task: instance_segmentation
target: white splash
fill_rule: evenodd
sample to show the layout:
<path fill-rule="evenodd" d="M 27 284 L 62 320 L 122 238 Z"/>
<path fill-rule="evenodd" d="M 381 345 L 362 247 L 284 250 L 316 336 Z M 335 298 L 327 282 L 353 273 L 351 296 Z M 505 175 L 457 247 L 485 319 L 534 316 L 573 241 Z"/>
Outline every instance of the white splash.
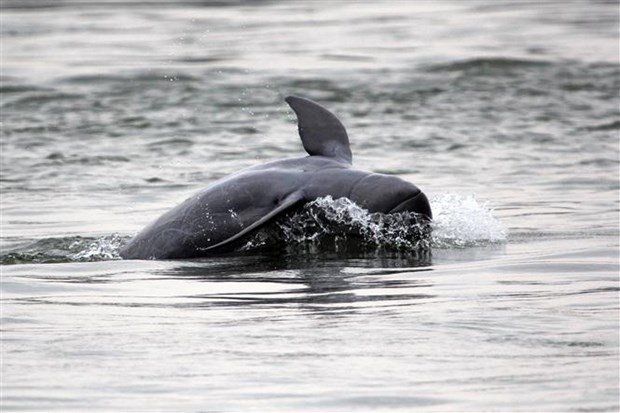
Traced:
<path fill-rule="evenodd" d="M 84 245 L 83 241 L 76 241 L 69 249 L 80 248 L 78 252 L 70 256 L 71 259 L 77 261 L 91 261 L 114 260 L 120 259 L 119 250 L 124 240 L 117 234 L 116 233 L 109 235 L 100 237 L 86 245 Z"/>
<path fill-rule="evenodd" d="M 461 196 L 451 193 L 447 193 L 434 197 L 431 201 L 431 206 L 433 213 L 433 218 L 432 248 L 447 248 L 477 246 L 504 242 L 507 237 L 507 232 L 503 225 L 493 215 L 493 210 L 488 206 L 488 202 L 479 203 L 476 199 L 475 195 Z"/>
<path fill-rule="evenodd" d="M 430 229 L 427 224 L 420 222 L 416 214 L 411 213 L 393 214 L 389 215 L 376 213 L 370 213 L 347 198 L 333 199 L 330 195 L 315 200 L 305 205 L 301 211 L 286 217 L 278 221 L 278 226 L 282 232 L 284 241 L 296 243 L 321 242 L 331 236 L 338 240 L 350 240 L 357 239 L 363 246 L 377 248 L 395 248 L 401 250 L 412 250 L 420 248 L 428 248 L 428 233 Z"/>

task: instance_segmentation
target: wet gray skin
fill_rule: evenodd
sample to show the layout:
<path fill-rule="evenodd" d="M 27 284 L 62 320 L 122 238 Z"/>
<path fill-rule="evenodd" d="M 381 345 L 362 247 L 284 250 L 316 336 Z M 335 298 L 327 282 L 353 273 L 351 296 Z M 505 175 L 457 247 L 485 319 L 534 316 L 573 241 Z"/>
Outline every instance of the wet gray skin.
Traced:
<path fill-rule="evenodd" d="M 397 177 L 351 169 L 352 157 L 345 128 L 331 112 L 311 100 L 290 96 L 285 99 L 297 115 L 300 137 L 309 156 L 305 157 L 281 160 L 250 167 L 217 181 L 164 214 L 136 235 L 119 253 L 125 259 L 160 259 L 193 258 L 210 255 L 229 249 L 237 241 L 279 216 L 319 197 L 331 196 L 335 198 L 346 197 L 372 213 L 416 212 L 432 219 L 430 204 L 424 193 L 414 185 Z"/>

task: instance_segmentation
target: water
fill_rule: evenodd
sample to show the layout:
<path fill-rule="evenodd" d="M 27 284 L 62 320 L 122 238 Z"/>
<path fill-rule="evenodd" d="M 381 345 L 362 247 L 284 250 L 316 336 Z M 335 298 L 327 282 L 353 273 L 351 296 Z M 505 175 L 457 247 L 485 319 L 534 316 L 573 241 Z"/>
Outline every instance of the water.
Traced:
<path fill-rule="evenodd" d="M 2 411 L 371 411 L 618 411 L 619 133 L 618 2 L 604 2 L 322 2 L 188 2 L 178 3 L 5 1 L 1 10 L 2 28 L 2 346 Z M 211 181 L 249 165 L 302 154 L 293 114 L 282 99 L 290 93 L 314 98 L 336 112 L 348 129 L 356 168 L 395 174 L 420 186 L 429 196 L 436 217 L 429 248 L 358 248 L 334 239 L 303 239 L 278 253 L 249 249 L 239 254 L 189 261 L 119 261 L 117 247 L 154 218 Z M 368 215 L 332 199 L 322 209 L 357 220 L 358 230 L 372 228 Z M 313 234 L 296 231 L 295 240 Z"/>

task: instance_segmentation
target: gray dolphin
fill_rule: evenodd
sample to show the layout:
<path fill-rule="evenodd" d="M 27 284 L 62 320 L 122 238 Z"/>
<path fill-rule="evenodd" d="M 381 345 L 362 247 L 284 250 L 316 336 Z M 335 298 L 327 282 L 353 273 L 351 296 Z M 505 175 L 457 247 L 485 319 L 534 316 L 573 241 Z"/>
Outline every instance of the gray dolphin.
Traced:
<path fill-rule="evenodd" d="M 231 248 L 238 240 L 279 216 L 319 197 L 331 196 L 335 198 L 346 197 L 370 212 L 393 213 L 408 211 L 422 214 L 431 220 L 432 214 L 427 197 L 416 186 L 397 177 L 351 169 L 352 155 L 346 130 L 337 117 L 320 105 L 310 100 L 289 95 L 285 100 L 297 115 L 299 132 L 303 145 L 309 156 L 275 161 L 247 168 L 215 182 L 164 214 L 131 239 L 119 252 L 123 259 L 160 259 L 195 258 L 209 255 Z"/>

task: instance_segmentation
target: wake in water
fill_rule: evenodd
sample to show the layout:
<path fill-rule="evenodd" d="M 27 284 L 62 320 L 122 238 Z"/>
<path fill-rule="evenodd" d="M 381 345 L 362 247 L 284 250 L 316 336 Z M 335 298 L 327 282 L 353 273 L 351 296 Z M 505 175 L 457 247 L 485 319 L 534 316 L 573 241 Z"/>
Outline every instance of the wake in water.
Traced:
<path fill-rule="evenodd" d="M 474 196 L 461 197 L 455 194 L 442 194 L 430 200 L 435 219 L 430 224 L 417 214 L 408 212 L 393 214 L 370 213 L 346 198 L 334 199 L 330 196 L 312 201 L 295 213 L 283 216 L 271 224 L 259 230 L 241 247 L 241 251 L 264 250 L 281 250 L 317 253 L 327 251 L 338 252 L 413 253 L 438 248 L 444 249 L 479 246 L 504 242 L 507 236 L 504 227 L 493 215 L 492 211 L 486 203 L 479 203 Z M 120 260 L 119 249 L 130 237 L 113 234 L 97 238 L 73 237 L 44 239 L 1 255 L 0 262 L 5 265 L 10 264 Z"/>
<path fill-rule="evenodd" d="M 0 263 L 4 265 L 15 264 L 42 263 L 83 262 L 90 261 L 101 261 L 121 259 L 118 253 L 121 246 L 128 241 L 130 237 L 123 237 L 117 234 L 112 234 L 97 238 L 91 237 L 81 237 L 47 238 L 39 240 L 31 244 L 16 248 L 9 252 L 0 256 Z"/>
<path fill-rule="evenodd" d="M 299 212 L 282 217 L 273 225 L 265 228 L 257 233 L 242 249 L 249 250 L 278 244 L 282 244 L 289 248 L 301 247 L 315 252 L 353 250 L 364 252 L 401 252 L 424 251 L 433 248 L 456 248 L 471 247 L 504 242 L 506 238 L 506 231 L 502 225 L 493 215 L 492 211 L 486 203 L 480 204 L 474 196 L 461 197 L 455 194 L 441 194 L 430 201 L 434 212 L 434 220 L 430 223 L 415 213 L 407 212 L 392 214 L 371 213 L 346 198 L 334 199 L 330 196 L 318 199 L 305 205 Z"/>

